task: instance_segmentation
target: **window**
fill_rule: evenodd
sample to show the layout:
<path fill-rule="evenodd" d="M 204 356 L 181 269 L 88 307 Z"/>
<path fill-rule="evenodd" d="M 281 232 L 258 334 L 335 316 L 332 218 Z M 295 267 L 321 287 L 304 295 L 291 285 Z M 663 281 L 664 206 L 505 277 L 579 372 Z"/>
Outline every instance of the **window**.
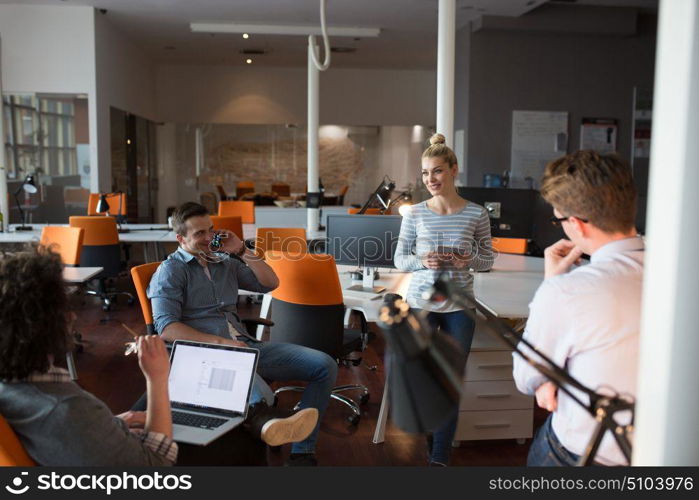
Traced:
<path fill-rule="evenodd" d="M 74 122 L 75 108 L 72 99 L 51 98 L 28 95 L 12 95 L 3 97 L 5 109 L 4 116 L 6 133 L 4 139 L 9 179 L 18 179 L 25 175 L 37 172 L 51 176 L 60 176 L 78 174 Z"/>

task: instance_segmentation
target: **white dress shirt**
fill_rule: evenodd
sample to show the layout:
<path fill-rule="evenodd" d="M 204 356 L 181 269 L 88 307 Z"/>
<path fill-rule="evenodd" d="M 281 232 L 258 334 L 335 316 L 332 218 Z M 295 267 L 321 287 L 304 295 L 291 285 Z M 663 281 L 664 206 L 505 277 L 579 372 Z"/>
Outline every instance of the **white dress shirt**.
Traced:
<path fill-rule="evenodd" d="M 592 255 L 590 264 L 579 267 L 566 274 L 548 278 L 542 283 L 530 305 L 530 314 L 523 337 L 560 366 L 564 366 L 573 377 L 593 390 L 610 391 L 635 396 L 636 388 L 643 271 L 644 244 L 640 236 L 607 243 Z M 595 423 L 592 417 L 564 392 L 558 391 L 558 408 L 553 416 L 552 427 L 561 444 L 571 452 L 582 455 L 592 435 Z M 546 378 L 513 353 L 514 361 L 513 375 L 518 388 L 522 393 L 533 394 Z M 626 459 L 611 436 L 607 432 L 595 460 L 606 465 L 626 465 Z M 617 419 L 618 423 L 628 423 L 629 412 Z M 579 398 L 587 403 L 589 398 L 575 390 Z M 524 352 L 533 353 L 522 345 Z"/>

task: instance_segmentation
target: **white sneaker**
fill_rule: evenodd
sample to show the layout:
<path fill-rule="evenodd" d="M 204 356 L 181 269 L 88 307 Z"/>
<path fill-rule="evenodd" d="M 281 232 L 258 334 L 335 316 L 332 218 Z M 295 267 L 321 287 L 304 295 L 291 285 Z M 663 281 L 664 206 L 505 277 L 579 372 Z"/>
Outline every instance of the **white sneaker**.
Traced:
<path fill-rule="evenodd" d="M 270 446 L 278 446 L 289 443 L 293 443 L 302 441 L 308 437 L 315 428 L 318 421 L 319 414 L 317 409 L 313 408 L 307 408 L 301 410 L 286 418 L 274 418 L 267 421 L 263 426 L 260 433 L 260 439 Z"/>

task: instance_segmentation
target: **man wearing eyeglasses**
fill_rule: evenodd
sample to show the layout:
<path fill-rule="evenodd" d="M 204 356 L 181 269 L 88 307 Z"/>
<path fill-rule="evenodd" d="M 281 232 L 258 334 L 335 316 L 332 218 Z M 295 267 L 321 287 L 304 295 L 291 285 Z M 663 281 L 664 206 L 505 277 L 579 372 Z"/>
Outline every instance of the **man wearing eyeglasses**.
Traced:
<path fill-rule="evenodd" d="M 567 236 L 545 250 L 545 278 L 532 301 L 524 338 L 580 382 L 591 389 L 633 397 L 635 393 L 641 309 L 644 245 L 635 228 L 636 193 L 630 168 L 615 155 L 602 155 L 590 150 L 576 152 L 556 160 L 547 165 L 542 184 L 541 195 L 553 208 L 552 222 L 561 226 Z M 531 466 L 556 466 L 575 465 L 583 454 L 593 434 L 595 421 L 586 410 L 518 356 L 514 356 L 514 378 L 520 391 L 535 396 L 539 406 L 552 412 L 533 440 L 526 463 Z M 595 457 L 595 462 L 604 465 L 627 465 L 624 456 L 611 436 L 606 435 Z M 576 267 L 584 253 L 592 256 L 589 264 Z M 621 424 L 629 423 L 630 414 L 620 414 Z M 589 398 L 578 392 L 578 397 L 587 403 Z"/>

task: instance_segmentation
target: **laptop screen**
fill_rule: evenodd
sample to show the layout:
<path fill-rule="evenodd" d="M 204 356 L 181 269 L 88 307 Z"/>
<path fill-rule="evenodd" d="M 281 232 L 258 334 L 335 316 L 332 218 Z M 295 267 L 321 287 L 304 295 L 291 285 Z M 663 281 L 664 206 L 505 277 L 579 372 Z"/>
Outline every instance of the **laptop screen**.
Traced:
<path fill-rule="evenodd" d="M 169 394 L 172 407 L 192 409 L 202 409 L 216 413 L 235 414 L 245 414 L 257 364 L 258 351 L 253 349 L 186 341 L 176 341 L 173 345 L 169 378 Z"/>

